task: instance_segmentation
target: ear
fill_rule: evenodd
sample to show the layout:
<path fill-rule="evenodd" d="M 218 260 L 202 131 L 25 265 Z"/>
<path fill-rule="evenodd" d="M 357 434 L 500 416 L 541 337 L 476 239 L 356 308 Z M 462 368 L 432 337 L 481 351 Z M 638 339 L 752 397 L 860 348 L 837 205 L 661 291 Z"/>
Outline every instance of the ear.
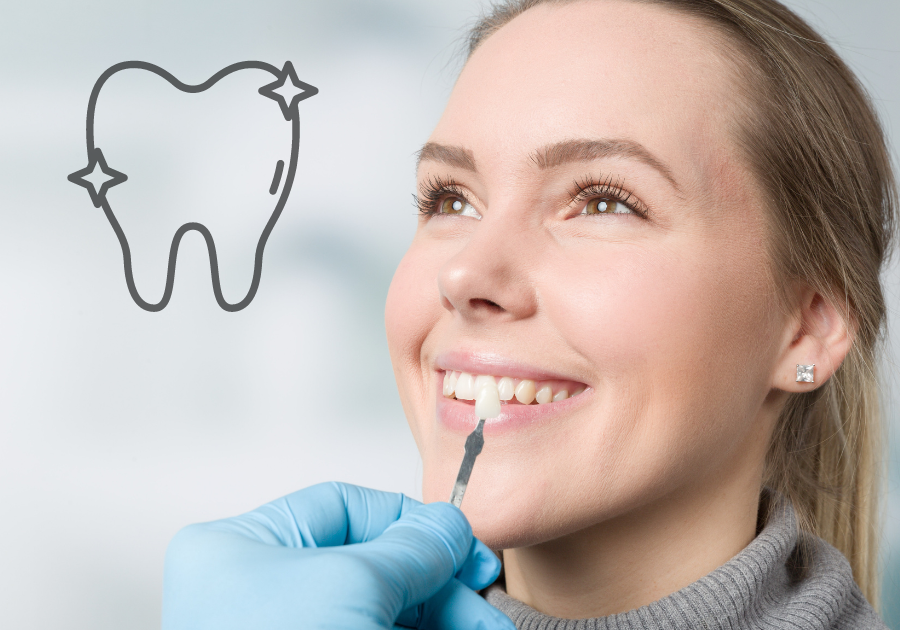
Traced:
<path fill-rule="evenodd" d="M 794 317 L 790 319 L 785 337 L 787 342 L 773 374 L 773 387 L 792 393 L 810 391 L 819 387 L 829 379 L 840 366 L 852 345 L 855 330 L 849 328 L 834 305 L 813 289 L 806 287 L 801 292 L 801 299 Z M 815 366 L 813 370 L 814 382 L 796 382 L 797 364 Z"/>

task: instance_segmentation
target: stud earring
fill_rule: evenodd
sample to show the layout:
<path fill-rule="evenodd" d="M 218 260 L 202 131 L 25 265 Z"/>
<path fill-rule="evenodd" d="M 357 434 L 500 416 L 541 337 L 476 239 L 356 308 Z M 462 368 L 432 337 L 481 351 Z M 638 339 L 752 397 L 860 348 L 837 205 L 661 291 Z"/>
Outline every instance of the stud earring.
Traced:
<path fill-rule="evenodd" d="M 796 382 L 803 382 L 814 383 L 814 369 L 815 365 L 808 365 L 796 364 Z"/>

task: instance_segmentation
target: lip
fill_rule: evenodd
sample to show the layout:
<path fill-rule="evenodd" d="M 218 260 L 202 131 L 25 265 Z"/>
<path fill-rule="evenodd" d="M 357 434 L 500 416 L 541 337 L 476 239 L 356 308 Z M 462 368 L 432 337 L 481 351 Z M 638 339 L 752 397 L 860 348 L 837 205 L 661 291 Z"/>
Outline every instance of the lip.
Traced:
<path fill-rule="evenodd" d="M 500 417 L 485 420 L 484 435 L 493 435 L 522 430 L 530 426 L 535 426 L 559 421 L 560 417 L 586 404 L 593 391 L 590 387 L 579 395 L 562 401 L 543 404 L 502 404 Z M 465 402 L 443 396 L 442 385 L 439 379 L 435 392 L 437 399 L 437 417 L 440 424 L 455 433 L 468 434 L 473 430 L 478 422 L 473 405 Z"/>
<path fill-rule="evenodd" d="M 534 380 L 534 381 L 567 380 L 581 382 L 581 379 L 566 374 L 549 372 L 538 369 L 495 353 L 472 353 L 461 351 L 451 351 L 437 355 L 434 366 L 437 371 L 458 371 L 478 375 L 484 374 Z"/>
<path fill-rule="evenodd" d="M 442 372 L 451 370 L 468 372 L 474 374 L 488 374 L 540 381 L 561 380 L 581 381 L 568 375 L 540 370 L 492 353 L 468 353 L 456 351 L 439 354 L 435 361 L 435 387 L 437 419 L 440 424 L 454 432 L 468 435 L 478 423 L 473 404 L 444 396 Z M 580 394 L 562 401 L 543 404 L 502 404 L 500 417 L 485 420 L 484 435 L 493 435 L 522 430 L 526 428 L 559 421 L 560 417 L 586 404 L 593 393 L 591 386 L 586 383 L 587 389 Z"/>

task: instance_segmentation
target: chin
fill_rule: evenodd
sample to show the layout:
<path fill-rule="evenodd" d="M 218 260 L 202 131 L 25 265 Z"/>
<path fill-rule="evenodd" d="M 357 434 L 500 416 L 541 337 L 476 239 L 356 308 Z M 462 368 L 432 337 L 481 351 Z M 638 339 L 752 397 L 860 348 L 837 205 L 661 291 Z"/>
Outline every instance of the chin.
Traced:
<path fill-rule="evenodd" d="M 490 484 L 475 478 L 479 470 L 477 461 L 461 507 L 473 530 L 475 536 L 493 550 L 527 547 L 560 537 L 578 530 L 591 523 L 583 523 L 563 505 L 550 501 L 545 497 L 521 488 L 514 492 L 506 491 L 503 483 Z M 444 483 L 430 483 L 427 474 L 423 480 L 423 498 L 425 502 L 447 501 L 449 490 Z"/>

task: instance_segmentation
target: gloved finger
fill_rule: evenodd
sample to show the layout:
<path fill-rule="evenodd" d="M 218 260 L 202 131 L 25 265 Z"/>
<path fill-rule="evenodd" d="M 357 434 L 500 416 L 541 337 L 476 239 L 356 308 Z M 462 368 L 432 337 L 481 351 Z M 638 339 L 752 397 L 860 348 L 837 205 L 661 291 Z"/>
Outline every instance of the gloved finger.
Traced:
<path fill-rule="evenodd" d="M 400 493 L 393 493 L 337 482 L 329 482 L 314 486 L 285 497 L 287 506 L 297 523 L 304 546 L 335 546 L 367 542 L 380 536 L 386 528 L 411 509 L 423 504 Z"/>
<path fill-rule="evenodd" d="M 365 542 L 376 538 L 392 523 L 409 510 L 421 503 L 402 494 L 385 492 L 338 482 L 326 482 L 298 491 L 264 505 L 246 514 L 206 524 L 209 528 L 237 533 L 270 545 L 290 547 L 326 547 Z"/>
<path fill-rule="evenodd" d="M 455 630 L 463 628 L 477 630 L 515 630 L 515 626 L 509 618 L 486 601 L 478 594 L 456 579 L 451 579 L 437 594 L 416 608 L 405 611 L 397 620 L 397 625 L 402 627 L 435 630 Z"/>
<path fill-rule="evenodd" d="M 474 539 L 467 558 L 455 577 L 468 587 L 474 590 L 480 590 L 492 584 L 498 577 L 502 567 L 501 561 L 494 552 L 479 540 Z"/>
<path fill-rule="evenodd" d="M 409 511 L 387 528 L 381 536 L 369 543 L 344 548 L 348 553 L 361 554 L 375 575 L 380 576 L 383 589 L 382 596 L 386 612 L 393 620 L 404 610 L 423 602 L 437 593 L 463 567 L 474 539 L 468 521 L 459 509 L 448 503 L 439 502 L 419 506 Z"/>

